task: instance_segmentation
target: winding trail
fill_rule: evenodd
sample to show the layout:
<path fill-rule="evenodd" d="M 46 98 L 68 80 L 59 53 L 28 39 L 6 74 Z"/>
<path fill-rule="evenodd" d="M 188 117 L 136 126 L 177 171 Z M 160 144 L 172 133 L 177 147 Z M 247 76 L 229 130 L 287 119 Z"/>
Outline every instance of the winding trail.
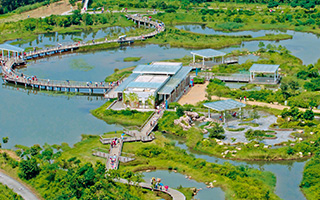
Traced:
<path fill-rule="evenodd" d="M 11 177 L 7 175 L 0 171 L 0 182 L 5 185 L 6 185 L 10 188 L 16 193 L 20 195 L 26 200 L 40 200 L 31 190 L 18 181 Z"/>

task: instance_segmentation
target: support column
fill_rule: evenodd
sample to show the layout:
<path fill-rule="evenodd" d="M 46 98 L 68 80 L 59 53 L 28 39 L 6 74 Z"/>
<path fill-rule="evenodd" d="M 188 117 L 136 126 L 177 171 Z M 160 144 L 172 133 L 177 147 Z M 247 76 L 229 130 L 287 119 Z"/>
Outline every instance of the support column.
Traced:
<path fill-rule="evenodd" d="M 222 64 L 224 64 L 224 57 L 222 55 Z"/>
<path fill-rule="evenodd" d="M 193 54 L 193 64 L 195 64 L 195 54 Z"/>
<path fill-rule="evenodd" d="M 203 58 L 203 67 L 204 65 L 204 56 Z"/>
<path fill-rule="evenodd" d="M 208 110 L 208 118 L 211 118 L 210 109 L 209 107 Z"/>
<path fill-rule="evenodd" d="M 242 120 L 242 117 L 241 108 L 240 106 L 239 111 L 240 120 Z"/>
<path fill-rule="evenodd" d="M 225 114 L 226 111 L 223 112 L 223 118 L 225 124 L 226 122 L 226 112 Z"/>
<path fill-rule="evenodd" d="M 4 60 L 4 50 L 2 50 L 2 60 Z"/>

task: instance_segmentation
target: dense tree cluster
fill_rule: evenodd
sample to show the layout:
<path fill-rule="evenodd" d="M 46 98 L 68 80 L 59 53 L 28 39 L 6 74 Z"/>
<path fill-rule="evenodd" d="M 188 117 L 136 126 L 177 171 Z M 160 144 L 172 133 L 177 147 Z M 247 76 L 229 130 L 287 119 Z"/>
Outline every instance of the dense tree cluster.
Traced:
<path fill-rule="evenodd" d="M 52 148 L 48 146 L 43 149 L 38 145 L 35 145 L 30 148 L 25 148 L 22 152 L 20 149 L 17 153 L 22 159 L 19 164 L 19 177 L 26 180 L 34 187 L 38 190 L 44 199 L 140 199 L 138 189 L 134 192 L 124 185 L 116 183 L 113 179 L 121 175 L 117 172 L 113 172 L 105 176 L 105 164 L 98 161 L 95 165 L 88 163 L 83 163 L 75 157 L 68 159 L 60 159 L 61 153 L 60 151 L 54 152 Z M 134 174 L 129 175 L 126 173 L 122 175 L 135 181 L 139 181 L 141 177 Z"/>
<path fill-rule="evenodd" d="M 10 12 L 20 7 L 37 3 L 41 3 L 44 2 L 45 4 L 49 4 L 50 2 L 50 0 L 0 0 L 0 14 L 2 14 Z"/>

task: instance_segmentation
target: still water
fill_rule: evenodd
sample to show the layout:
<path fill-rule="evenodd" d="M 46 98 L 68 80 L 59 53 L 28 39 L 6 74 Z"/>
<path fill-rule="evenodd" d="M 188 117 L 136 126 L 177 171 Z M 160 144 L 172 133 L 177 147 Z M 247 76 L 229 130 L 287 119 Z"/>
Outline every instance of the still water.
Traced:
<path fill-rule="evenodd" d="M 316 63 L 319 58 L 319 55 L 315 53 L 320 51 L 320 41 L 319 36 L 311 33 L 298 32 L 289 30 L 287 31 L 270 30 L 250 31 L 228 32 L 216 31 L 213 29 L 200 25 L 178 25 L 177 28 L 198 33 L 206 34 L 227 35 L 232 35 L 236 36 L 243 35 L 250 35 L 253 37 L 258 37 L 263 36 L 266 34 L 278 34 L 283 33 L 288 34 L 293 36 L 293 38 L 289 40 L 283 40 L 278 42 L 272 41 L 263 41 L 266 45 L 270 43 L 284 46 L 295 56 L 301 59 L 304 64 L 311 64 Z M 241 48 L 245 48 L 251 51 L 255 51 L 259 49 L 258 45 L 260 41 L 252 41 L 250 42 L 244 42 Z M 240 49 L 238 48 L 232 48 L 235 49 Z"/>

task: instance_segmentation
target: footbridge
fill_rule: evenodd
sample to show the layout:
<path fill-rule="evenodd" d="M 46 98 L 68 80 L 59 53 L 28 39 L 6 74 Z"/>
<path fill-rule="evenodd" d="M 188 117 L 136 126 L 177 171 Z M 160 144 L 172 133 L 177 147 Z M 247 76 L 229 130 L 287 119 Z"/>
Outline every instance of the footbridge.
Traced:
<path fill-rule="evenodd" d="M 137 40 L 144 40 L 147 38 L 153 37 L 157 34 L 161 32 L 165 31 L 165 27 L 163 23 L 156 21 L 151 20 L 151 18 L 142 17 L 141 15 L 137 14 L 127 15 L 126 16 L 128 20 L 132 20 L 140 26 L 142 24 L 156 29 L 150 33 L 142 35 L 127 37 L 120 37 L 117 39 L 100 41 L 96 42 L 92 41 L 92 43 L 81 43 L 81 42 L 64 45 L 60 45 L 56 47 L 52 47 L 40 50 L 36 50 L 34 47 L 34 51 L 26 52 L 22 55 L 15 54 L 15 57 L 10 58 L 10 54 L 6 57 L 0 58 L 3 63 L 1 66 L 2 73 L 2 77 L 5 83 L 12 83 L 22 85 L 26 87 L 38 88 L 39 90 L 43 89 L 70 92 L 79 92 L 84 90 L 91 94 L 98 91 L 103 91 L 104 94 L 109 93 L 108 92 L 118 85 L 116 84 L 106 84 L 102 82 L 93 82 L 67 81 L 44 79 L 40 79 L 36 77 L 32 76 L 28 76 L 24 74 L 20 73 L 15 70 L 15 65 L 25 64 L 26 60 L 53 55 L 56 54 L 69 51 L 73 52 L 75 50 L 87 46 L 91 46 L 109 43 L 132 43 Z M 117 81 L 118 84 L 121 80 Z"/>

